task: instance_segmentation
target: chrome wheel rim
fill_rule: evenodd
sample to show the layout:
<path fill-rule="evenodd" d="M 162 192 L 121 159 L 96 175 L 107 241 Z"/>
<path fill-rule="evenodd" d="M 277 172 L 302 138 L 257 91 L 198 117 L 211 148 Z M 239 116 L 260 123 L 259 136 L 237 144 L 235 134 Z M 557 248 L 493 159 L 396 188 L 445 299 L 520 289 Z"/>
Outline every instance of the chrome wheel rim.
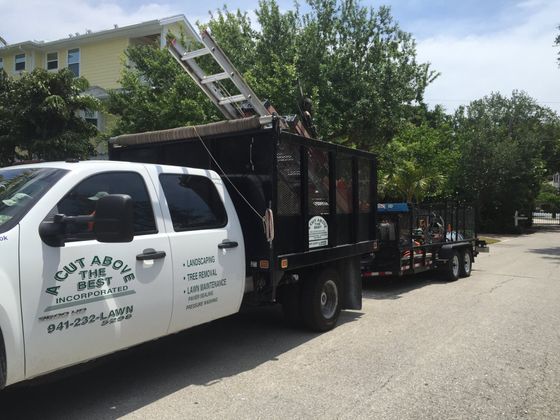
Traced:
<path fill-rule="evenodd" d="M 454 255 L 452 261 L 452 272 L 454 276 L 458 276 L 459 272 L 459 259 L 457 255 Z"/>
<path fill-rule="evenodd" d="M 468 252 L 464 254 L 464 271 L 466 274 L 470 273 L 471 266 L 471 262 L 470 255 Z"/>

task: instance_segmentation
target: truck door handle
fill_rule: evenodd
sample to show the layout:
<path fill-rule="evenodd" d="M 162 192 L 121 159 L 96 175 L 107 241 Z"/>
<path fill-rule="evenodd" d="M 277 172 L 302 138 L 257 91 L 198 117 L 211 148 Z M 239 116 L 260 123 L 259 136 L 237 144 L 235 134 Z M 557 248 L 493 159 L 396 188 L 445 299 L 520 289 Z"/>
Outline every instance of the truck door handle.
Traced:
<path fill-rule="evenodd" d="M 166 252 L 164 251 L 157 251 L 151 248 L 150 248 L 143 250 L 143 253 L 136 255 L 136 260 L 142 261 L 147 260 L 152 260 L 164 258 L 166 256 Z"/>
<path fill-rule="evenodd" d="M 238 242 L 234 241 L 230 241 L 229 239 L 224 239 L 218 246 L 219 249 L 234 248 L 238 246 Z"/>

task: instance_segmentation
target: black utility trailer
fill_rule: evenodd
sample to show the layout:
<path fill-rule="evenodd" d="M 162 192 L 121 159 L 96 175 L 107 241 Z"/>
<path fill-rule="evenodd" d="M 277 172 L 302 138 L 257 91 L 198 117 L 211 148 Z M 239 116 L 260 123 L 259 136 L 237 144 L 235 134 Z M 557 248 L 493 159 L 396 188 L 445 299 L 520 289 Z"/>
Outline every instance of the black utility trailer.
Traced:
<path fill-rule="evenodd" d="M 373 154 L 299 136 L 283 130 L 281 120 L 274 117 L 251 117 L 197 126 L 119 136 L 110 140 L 109 157 L 114 160 L 166 164 L 215 170 L 221 175 L 234 202 L 244 234 L 249 291 L 246 301 L 257 303 L 281 301 L 288 316 L 296 320 L 301 314 L 306 323 L 316 329 L 332 329 L 341 308 L 361 309 L 360 255 L 372 252 L 376 243 L 376 159 Z M 318 307 L 313 300 L 315 296 L 321 302 Z M 333 298 L 337 301 L 336 307 L 332 307 Z"/>
<path fill-rule="evenodd" d="M 447 202 L 438 204 L 415 205 L 407 203 L 378 203 L 377 222 L 379 248 L 362 259 L 362 278 L 390 276 L 400 276 L 422 272 L 438 268 L 443 271 L 447 280 L 451 281 L 470 276 L 472 264 L 479 252 L 488 252 L 484 242 L 477 239 L 475 224 L 475 213 L 472 207 L 456 202 Z"/>

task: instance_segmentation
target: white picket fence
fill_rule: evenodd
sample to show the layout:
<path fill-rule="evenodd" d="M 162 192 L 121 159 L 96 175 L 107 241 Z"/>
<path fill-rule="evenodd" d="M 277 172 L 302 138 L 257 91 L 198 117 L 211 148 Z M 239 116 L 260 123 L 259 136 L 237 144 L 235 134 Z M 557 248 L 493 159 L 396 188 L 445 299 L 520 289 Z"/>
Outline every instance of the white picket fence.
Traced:
<path fill-rule="evenodd" d="M 546 225 L 548 224 L 553 225 L 560 224 L 560 213 L 556 213 L 554 218 L 552 213 L 542 212 L 534 212 L 532 213 L 533 219 L 533 224 L 536 225 Z"/>

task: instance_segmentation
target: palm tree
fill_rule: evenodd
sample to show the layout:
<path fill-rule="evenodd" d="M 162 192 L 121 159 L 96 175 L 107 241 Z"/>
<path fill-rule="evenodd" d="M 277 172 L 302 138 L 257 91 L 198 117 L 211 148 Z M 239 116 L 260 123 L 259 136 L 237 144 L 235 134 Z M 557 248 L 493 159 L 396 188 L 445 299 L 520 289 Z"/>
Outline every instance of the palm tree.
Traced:
<path fill-rule="evenodd" d="M 443 183 L 445 179 L 443 175 L 439 174 L 427 174 L 424 168 L 421 167 L 415 162 L 404 160 L 392 172 L 383 177 L 382 182 L 382 189 L 388 192 L 392 192 L 400 197 L 407 202 L 420 202 L 431 190 L 438 189 Z"/>

